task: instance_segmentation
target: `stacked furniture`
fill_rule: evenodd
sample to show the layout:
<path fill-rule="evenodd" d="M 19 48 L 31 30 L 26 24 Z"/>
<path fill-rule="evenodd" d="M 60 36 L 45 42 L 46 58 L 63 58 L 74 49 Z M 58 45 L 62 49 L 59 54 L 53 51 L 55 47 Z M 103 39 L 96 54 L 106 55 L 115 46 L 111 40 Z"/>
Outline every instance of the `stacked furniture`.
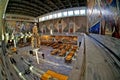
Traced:
<path fill-rule="evenodd" d="M 66 57 L 65 58 L 65 62 L 67 62 L 67 63 L 72 61 L 72 57 L 74 56 L 75 52 L 74 51 L 70 51 Z"/>
<path fill-rule="evenodd" d="M 54 55 L 58 53 L 59 51 L 59 49 L 53 49 L 55 50 L 51 51 L 51 55 Z"/>
<path fill-rule="evenodd" d="M 51 70 L 48 70 L 47 72 L 42 75 L 41 80 L 68 80 L 68 76 L 63 75 L 55 72 Z"/>

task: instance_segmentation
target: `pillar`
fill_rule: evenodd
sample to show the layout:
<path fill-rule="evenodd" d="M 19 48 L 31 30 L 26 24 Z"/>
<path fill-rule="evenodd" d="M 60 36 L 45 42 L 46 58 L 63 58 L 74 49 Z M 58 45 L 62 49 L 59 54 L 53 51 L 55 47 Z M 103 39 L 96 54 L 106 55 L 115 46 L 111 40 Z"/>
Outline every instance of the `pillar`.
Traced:
<path fill-rule="evenodd" d="M 5 13 L 7 5 L 9 0 L 0 0 L 0 41 L 3 40 L 4 40 L 4 35 L 3 35 L 5 31 L 5 25 L 4 27 L 5 20 L 4 22 L 5 17 Z"/>
<path fill-rule="evenodd" d="M 0 52 L 0 55 L 2 59 L 3 64 L 2 62 L 2 64 L 5 71 L 4 71 L 6 74 L 7 79 L 6 77 L 6 79 L 12 80 L 11 76 L 10 75 L 9 69 L 7 68 L 6 63 L 8 63 L 5 58 L 6 58 L 5 55 L 6 51 L 5 48 L 5 46 L 6 48 L 4 39 L 5 35 L 4 37 L 5 29 L 5 25 L 4 27 L 5 21 L 5 13 L 7 5 L 9 0 L 0 0 L 0 40 L 2 47 L 2 52 Z"/>

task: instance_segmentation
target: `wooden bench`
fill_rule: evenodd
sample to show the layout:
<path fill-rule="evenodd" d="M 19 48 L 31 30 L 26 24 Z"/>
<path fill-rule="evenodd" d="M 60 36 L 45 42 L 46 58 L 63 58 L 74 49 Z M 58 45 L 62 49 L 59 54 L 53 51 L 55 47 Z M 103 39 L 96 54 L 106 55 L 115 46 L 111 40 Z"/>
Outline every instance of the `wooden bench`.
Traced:
<path fill-rule="evenodd" d="M 72 47 L 70 46 L 66 46 L 65 50 L 68 51 L 70 51 L 68 50 Z"/>
<path fill-rule="evenodd" d="M 58 45 L 58 43 L 54 43 L 50 46 L 52 47 Z"/>
<path fill-rule="evenodd" d="M 51 70 L 49 70 L 44 74 L 42 75 L 41 80 L 48 80 L 51 78 L 56 78 L 56 80 L 68 80 L 68 76 L 63 75 L 55 72 Z M 52 80 L 54 80 L 54 79 L 50 79 Z"/>
<path fill-rule="evenodd" d="M 76 52 L 78 48 L 78 46 L 73 46 L 72 50 L 70 50 Z"/>
<path fill-rule="evenodd" d="M 64 48 L 64 45 L 61 45 L 59 48 L 60 50 Z"/>
<path fill-rule="evenodd" d="M 52 76 L 46 73 L 44 73 L 41 78 L 41 80 L 49 80 L 53 77 Z"/>
<path fill-rule="evenodd" d="M 11 50 L 14 54 L 15 53 L 17 52 L 17 48 L 13 47 L 12 46 Z"/>
<path fill-rule="evenodd" d="M 48 42 L 47 45 L 48 46 L 50 46 L 55 43 L 51 41 L 52 42 Z"/>
<path fill-rule="evenodd" d="M 57 54 L 59 51 L 59 49 L 55 49 L 50 53 L 53 55 Z"/>
<path fill-rule="evenodd" d="M 53 46 L 54 50 L 55 49 L 59 47 L 59 43 L 58 45 Z"/>
<path fill-rule="evenodd" d="M 71 62 L 72 58 L 73 57 L 75 52 L 73 51 L 71 51 L 65 58 L 65 62 Z"/>
<path fill-rule="evenodd" d="M 66 54 L 66 50 L 64 49 L 63 48 L 59 54 L 59 56 L 65 56 Z"/>

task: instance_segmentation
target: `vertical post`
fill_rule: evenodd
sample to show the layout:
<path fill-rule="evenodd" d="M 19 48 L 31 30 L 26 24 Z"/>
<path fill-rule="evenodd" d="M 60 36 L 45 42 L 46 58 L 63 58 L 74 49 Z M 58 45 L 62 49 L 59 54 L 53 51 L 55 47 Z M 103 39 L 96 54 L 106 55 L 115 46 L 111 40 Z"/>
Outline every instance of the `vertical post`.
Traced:
<path fill-rule="evenodd" d="M 88 8 L 86 8 L 86 27 L 87 25 L 86 29 L 86 33 L 89 33 L 89 24 L 88 26 L 89 22 L 88 17 L 89 12 L 88 14 Z"/>
<path fill-rule="evenodd" d="M 8 69 L 6 65 L 7 61 L 6 63 L 5 55 L 6 51 L 5 41 L 4 37 L 5 39 L 4 33 L 5 35 L 5 14 L 7 5 L 9 0 L 0 0 L 0 41 L 2 44 L 2 53 L 1 51 L 0 55 L 2 59 L 5 71 L 7 75 L 6 77 L 10 80 L 12 80 L 12 77 L 11 77 Z"/>
<path fill-rule="evenodd" d="M 32 50 L 34 51 L 36 55 L 37 62 L 39 65 L 39 62 L 38 51 L 39 48 L 34 49 Z"/>
<path fill-rule="evenodd" d="M 5 28 L 3 22 L 4 24 L 5 14 L 6 8 L 9 0 L 0 0 L 0 29 L 1 27 L 0 32 L 0 41 L 1 39 L 4 40 L 4 34 Z"/>
<path fill-rule="evenodd" d="M 13 39 L 14 43 L 14 47 L 16 48 L 16 41 L 17 40 Z"/>
<path fill-rule="evenodd" d="M 116 0 L 117 6 L 117 18 L 116 23 L 119 24 L 119 23 L 117 23 L 119 20 L 120 16 L 120 9 L 119 4 L 120 6 L 120 1 L 118 0 Z M 119 29 L 119 36 L 120 34 L 120 27 Z"/>
<path fill-rule="evenodd" d="M 38 55 L 37 51 L 38 53 L 37 49 L 35 52 L 36 54 L 37 63 L 39 64 L 39 60 Z"/>
<path fill-rule="evenodd" d="M 101 32 L 101 26 L 102 28 L 101 24 L 102 26 L 101 21 L 100 19 L 100 25 L 99 34 L 103 34 Z"/>
<path fill-rule="evenodd" d="M 117 10 L 118 14 L 120 11 L 119 7 L 120 3 L 119 0 L 116 0 L 117 6 Z M 119 13 L 119 15 L 120 15 L 120 14 Z"/>

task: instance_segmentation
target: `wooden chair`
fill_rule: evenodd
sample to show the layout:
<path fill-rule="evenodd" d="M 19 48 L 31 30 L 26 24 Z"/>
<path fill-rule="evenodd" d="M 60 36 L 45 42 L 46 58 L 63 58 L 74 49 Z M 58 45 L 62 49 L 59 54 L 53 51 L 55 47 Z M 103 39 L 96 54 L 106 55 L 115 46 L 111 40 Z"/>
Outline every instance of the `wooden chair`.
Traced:
<path fill-rule="evenodd" d="M 66 50 L 64 49 L 63 48 L 59 54 L 59 56 L 65 56 L 66 54 Z"/>
<path fill-rule="evenodd" d="M 71 51 L 65 58 L 65 62 L 71 62 L 72 60 L 73 55 L 74 57 L 74 51 Z"/>
<path fill-rule="evenodd" d="M 48 70 L 47 72 L 42 75 L 41 80 L 68 80 L 68 76 L 66 76 L 62 74 L 57 73 L 51 70 Z M 54 78 L 54 79 L 53 78 Z M 55 79 L 56 78 L 56 79 Z"/>
<path fill-rule="evenodd" d="M 59 51 L 59 49 L 55 49 L 50 53 L 53 55 L 57 54 Z"/>

